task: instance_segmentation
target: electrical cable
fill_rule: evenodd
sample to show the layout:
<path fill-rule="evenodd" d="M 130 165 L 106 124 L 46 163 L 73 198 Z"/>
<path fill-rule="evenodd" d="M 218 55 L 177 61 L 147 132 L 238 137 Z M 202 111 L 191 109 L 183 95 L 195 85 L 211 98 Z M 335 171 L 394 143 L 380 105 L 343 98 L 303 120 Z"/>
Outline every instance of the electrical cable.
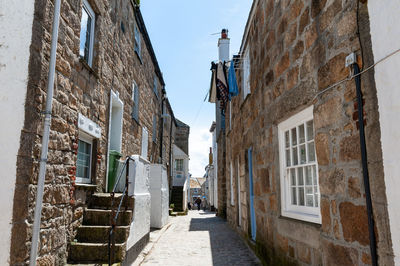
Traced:
<path fill-rule="evenodd" d="M 386 56 L 379 60 L 375 63 L 371 65 L 364 70 L 356 74 L 354 74 L 346 78 L 335 83 L 324 89 L 318 93 L 317 93 L 313 99 L 314 100 L 322 94 L 331 89 L 347 81 L 349 81 L 356 77 L 357 77 L 370 70 L 380 63 L 399 52 L 400 52 L 400 49 L 397 49 Z"/>

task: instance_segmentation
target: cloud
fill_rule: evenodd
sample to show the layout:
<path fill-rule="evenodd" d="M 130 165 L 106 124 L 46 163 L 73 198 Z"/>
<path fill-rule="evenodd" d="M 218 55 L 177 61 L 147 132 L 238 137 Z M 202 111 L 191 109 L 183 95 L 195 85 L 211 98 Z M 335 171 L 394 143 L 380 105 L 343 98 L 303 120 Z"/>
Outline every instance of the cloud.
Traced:
<path fill-rule="evenodd" d="M 211 134 L 208 127 L 196 127 L 190 129 L 189 144 L 189 151 L 190 155 L 189 170 L 193 177 L 202 177 L 205 173 L 205 168 L 208 164 L 208 159 L 209 149 L 212 145 L 211 140 Z"/>

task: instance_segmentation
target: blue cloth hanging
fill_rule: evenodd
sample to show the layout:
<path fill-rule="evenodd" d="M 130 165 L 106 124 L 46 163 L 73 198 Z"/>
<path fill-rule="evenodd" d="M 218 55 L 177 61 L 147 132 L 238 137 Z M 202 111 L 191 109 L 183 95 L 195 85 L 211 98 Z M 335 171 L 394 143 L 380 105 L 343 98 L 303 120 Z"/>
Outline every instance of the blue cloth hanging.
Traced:
<path fill-rule="evenodd" d="M 238 88 L 236 76 L 235 69 L 235 65 L 233 61 L 232 61 L 229 68 L 228 78 L 229 90 L 229 97 L 236 96 L 239 94 L 239 90 Z"/>

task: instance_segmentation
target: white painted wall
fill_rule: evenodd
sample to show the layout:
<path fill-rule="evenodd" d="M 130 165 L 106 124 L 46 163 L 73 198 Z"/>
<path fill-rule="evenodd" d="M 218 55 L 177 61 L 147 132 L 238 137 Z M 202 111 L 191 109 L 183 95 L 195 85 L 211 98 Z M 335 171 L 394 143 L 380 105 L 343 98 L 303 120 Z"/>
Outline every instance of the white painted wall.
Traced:
<path fill-rule="evenodd" d="M 16 176 L 16 167 L 17 155 L 20 143 L 20 134 L 23 127 L 24 119 L 24 107 L 27 89 L 28 73 L 28 65 L 30 53 L 29 49 L 32 37 L 32 29 L 34 6 L 34 0 L 22 0 L 18 1 L 10 0 L 0 0 L 0 79 L 1 83 L 0 88 L 0 151 L 0 171 L 1 175 L 0 198 L 0 212 L 2 216 L 0 220 L 0 265 L 8 265 L 10 246 L 12 213 L 13 205 L 14 191 Z"/>
<path fill-rule="evenodd" d="M 150 164 L 150 183 L 151 205 L 151 227 L 157 228 L 161 228 L 168 222 L 169 212 L 169 190 L 167 174 L 167 170 L 163 165 L 159 164 Z"/>
<path fill-rule="evenodd" d="M 188 174 L 189 159 L 188 155 L 183 152 L 178 146 L 174 145 L 173 146 L 173 186 L 184 186 L 189 173 Z M 184 161 L 183 166 L 184 164 L 184 170 L 182 171 L 177 172 L 175 169 L 175 160 L 177 159 L 183 159 Z"/>
<path fill-rule="evenodd" d="M 150 214 L 151 202 L 149 178 L 149 162 L 142 157 L 138 155 L 133 155 L 131 156 L 135 161 L 135 163 L 130 163 L 129 167 L 129 178 L 128 195 L 133 195 L 134 199 L 134 204 L 133 219 L 130 228 L 130 233 L 127 242 L 127 251 L 132 247 L 150 231 Z"/>
<path fill-rule="evenodd" d="M 398 53 L 375 67 L 375 77 L 378 99 L 381 130 L 382 146 L 386 189 L 391 233 L 396 265 L 400 265 L 400 193 L 400 163 L 400 126 L 399 122 L 400 106 L 400 54 Z M 372 48 L 375 62 L 396 50 L 400 48 L 400 19 L 399 15 L 400 9 L 400 0 L 389 0 L 383 1 L 373 0 L 368 2 L 368 6 L 370 21 L 372 44 Z"/>

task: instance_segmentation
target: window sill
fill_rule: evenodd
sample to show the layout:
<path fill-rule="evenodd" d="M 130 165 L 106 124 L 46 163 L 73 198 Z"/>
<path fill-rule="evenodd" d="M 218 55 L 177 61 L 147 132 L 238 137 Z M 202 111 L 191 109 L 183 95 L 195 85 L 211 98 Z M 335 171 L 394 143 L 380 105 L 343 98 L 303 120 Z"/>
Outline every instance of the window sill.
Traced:
<path fill-rule="evenodd" d="M 88 63 L 87 63 L 80 55 L 79 60 L 84 67 L 88 70 L 90 74 L 93 74 L 98 80 L 99 78 L 99 76 L 98 75 Z"/>
<path fill-rule="evenodd" d="M 143 65 L 143 62 L 141 57 L 135 49 L 135 53 L 138 58 L 141 65 Z"/>
<path fill-rule="evenodd" d="M 251 94 L 252 93 L 248 93 L 241 103 L 240 106 L 240 108 L 241 110 L 244 105 L 248 100 Z"/>
<path fill-rule="evenodd" d="M 278 218 L 282 218 L 305 223 L 321 227 L 321 216 L 314 215 L 312 214 L 308 214 L 291 211 L 282 211 L 282 213 L 280 217 Z"/>
<path fill-rule="evenodd" d="M 96 191 L 97 187 L 97 185 L 91 184 L 80 183 L 76 183 L 75 185 L 77 189 L 88 191 Z"/>

